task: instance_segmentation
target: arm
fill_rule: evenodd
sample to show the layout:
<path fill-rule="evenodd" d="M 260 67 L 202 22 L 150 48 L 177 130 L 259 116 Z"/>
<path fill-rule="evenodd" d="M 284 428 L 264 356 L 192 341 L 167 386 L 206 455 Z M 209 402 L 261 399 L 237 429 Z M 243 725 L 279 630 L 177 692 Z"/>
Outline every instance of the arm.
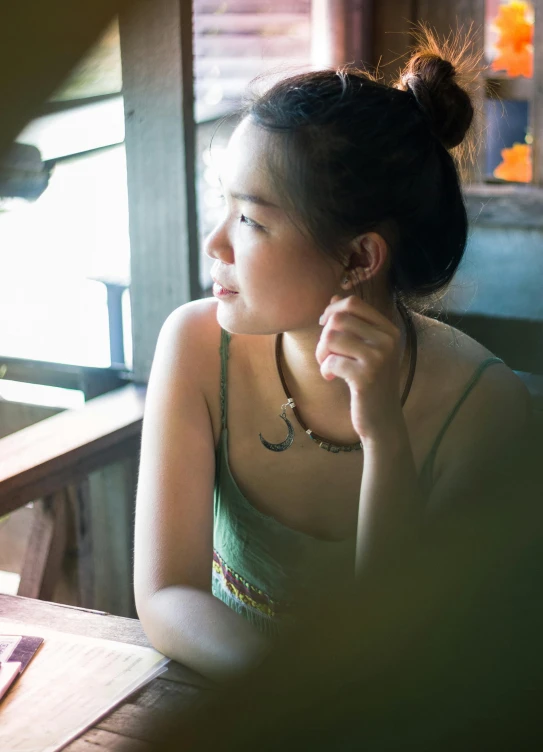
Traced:
<path fill-rule="evenodd" d="M 421 489 L 398 393 L 399 369 L 399 331 L 373 308 L 354 296 L 342 299 L 334 298 L 321 319 L 323 330 L 316 353 L 324 379 L 343 378 L 351 390 L 351 419 L 364 448 L 364 465 L 359 504 L 356 561 L 356 574 L 366 571 L 377 559 L 385 563 L 390 554 L 408 550 L 419 541 L 428 513 L 464 498 L 474 499 L 476 489 L 488 475 L 488 470 L 505 458 L 527 423 L 527 393 L 521 381 L 506 366 L 495 366 L 485 373 L 460 410 L 441 447 L 441 455 L 445 460 L 427 500 Z"/>
<path fill-rule="evenodd" d="M 390 553 L 415 542 L 421 526 L 424 504 L 398 389 L 400 377 L 400 331 L 385 317 L 367 303 L 352 295 L 346 298 L 334 297 L 320 320 L 323 329 L 316 353 L 324 379 L 343 378 L 351 391 L 351 417 L 353 426 L 360 437 L 364 453 L 364 461 L 358 513 L 356 559 L 355 567 L 357 575 L 372 565 L 376 559 L 386 562 Z"/>
<path fill-rule="evenodd" d="M 358 576 L 376 556 L 386 556 L 388 552 L 397 552 L 399 547 L 416 543 L 423 520 L 424 501 L 405 421 L 400 411 L 397 422 L 393 425 L 389 424 L 383 432 L 364 442 L 364 462 L 358 512 L 356 559 L 355 568 Z"/>
<path fill-rule="evenodd" d="M 247 668 L 261 659 L 267 648 L 266 640 L 245 620 L 213 596 L 211 590 L 213 531 L 213 497 L 215 470 L 215 452 L 211 420 L 201 381 L 219 370 L 209 360 L 209 353 L 218 353 L 217 327 L 214 310 L 207 301 L 198 301 L 177 309 L 164 324 L 158 341 L 149 383 L 144 417 L 140 466 L 136 504 L 135 543 L 135 597 L 138 614 L 151 643 L 161 652 L 212 678 L 219 679 Z"/>
<path fill-rule="evenodd" d="M 365 463 L 360 496 L 356 569 L 360 572 L 372 554 L 386 548 L 389 552 L 399 546 L 417 544 L 422 527 L 439 513 L 488 498 L 498 486 L 501 469 L 512 467 L 511 461 L 528 424 L 530 408 L 529 394 L 520 379 L 505 366 L 492 366 L 483 376 L 460 410 L 446 435 L 438 453 L 434 483 L 428 498 L 422 493 L 405 423 L 399 415 L 393 430 L 387 435 L 374 436 L 365 445 Z"/>

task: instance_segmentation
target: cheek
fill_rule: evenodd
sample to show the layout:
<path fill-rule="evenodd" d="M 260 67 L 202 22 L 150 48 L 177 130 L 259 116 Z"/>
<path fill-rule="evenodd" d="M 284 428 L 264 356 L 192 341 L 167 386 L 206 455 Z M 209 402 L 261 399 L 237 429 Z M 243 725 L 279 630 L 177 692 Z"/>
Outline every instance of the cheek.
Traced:
<path fill-rule="evenodd" d="M 306 241 L 279 234 L 275 235 L 264 233 L 241 227 L 233 239 L 237 279 L 248 303 L 258 306 L 265 305 L 267 310 L 288 311 L 306 316 L 318 318 L 329 303 L 332 295 L 336 293 L 333 270 L 330 265 L 314 247 L 308 245 Z"/>

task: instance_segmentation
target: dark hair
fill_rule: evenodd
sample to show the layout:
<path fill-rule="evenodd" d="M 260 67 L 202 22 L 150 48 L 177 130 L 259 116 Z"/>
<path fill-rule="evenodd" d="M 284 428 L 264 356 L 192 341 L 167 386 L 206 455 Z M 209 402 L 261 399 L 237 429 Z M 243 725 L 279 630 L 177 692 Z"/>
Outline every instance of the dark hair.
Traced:
<path fill-rule="evenodd" d="M 250 101 L 243 114 L 270 134 L 269 175 L 292 216 L 298 220 L 323 251 L 344 262 L 346 244 L 362 232 L 380 231 L 392 247 L 390 284 L 396 293 L 413 297 L 436 293 L 450 281 L 462 259 L 467 239 L 468 224 L 457 167 L 449 150 L 461 144 L 475 114 L 469 94 L 455 82 L 456 66 L 436 53 L 434 37 L 412 55 L 398 82 L 393 87 L 380 82 L 372 75 L 355 67 L 307 72 L 284 78 Z"/>

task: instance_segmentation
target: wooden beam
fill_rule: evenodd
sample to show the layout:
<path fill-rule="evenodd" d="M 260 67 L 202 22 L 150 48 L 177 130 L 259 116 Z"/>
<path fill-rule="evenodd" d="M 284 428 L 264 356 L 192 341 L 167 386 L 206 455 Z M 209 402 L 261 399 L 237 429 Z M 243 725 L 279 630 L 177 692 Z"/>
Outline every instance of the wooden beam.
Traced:
<path fill-rule="evenodd" d="M 2 3 L 2 21 L 0 25 L 0 70 L 4 71 L 0 79 L 0 157 L 44 103 L 64 81 L 76 64 L 118 12 L 120 7 L 127 5 L 130 0 L 81 0 L 77 3 L 70 0 L 20 0 L 20 2 Z"/>
<path fill-rule="evenodd" d="M 160 327 L 170 312 L 180 305 L 200 296 L 195 185 L 195 130 L 193 108 L 192 18 L 191 3 L 181 0 L 139 0 L 120 19 L 121 48 L 126 126 L 126 143 L 131 251 L 131 301 L 135 381 L 147 382 Z"/>
<path fill-rule="evenodd" d="M 51 494 L 87 476 L 90 472 L 110 464 L 123 457 L 137 454 L 140 437 L 145 394 L 144 389 L 130 385 L 90 401 L 82 409 L 66 411 L 21 430 L 0 440 L 0 516 L 8 513 L 35 499 Z"/>

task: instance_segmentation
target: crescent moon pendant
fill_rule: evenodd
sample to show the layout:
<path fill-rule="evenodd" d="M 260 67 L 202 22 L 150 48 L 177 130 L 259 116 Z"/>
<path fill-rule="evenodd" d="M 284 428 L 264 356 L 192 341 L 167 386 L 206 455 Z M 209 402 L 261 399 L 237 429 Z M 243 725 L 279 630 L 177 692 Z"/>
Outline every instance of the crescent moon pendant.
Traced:
<path fill-rule="evenodd" d="M 278 416 L 283 420 L 284 420 L 287 426 L 288 430 L 288 434 L 286 438 L 283 442 L 275 444 L 269 442 L 263 438 L 262 434 L 259 434 L 260 441 L 266 448 L 272 451 L 279 452 L 285 451 L 287 449 L 293 444 L 294 438 L 295 433 L 292 424 L 284 414 Z"/>

